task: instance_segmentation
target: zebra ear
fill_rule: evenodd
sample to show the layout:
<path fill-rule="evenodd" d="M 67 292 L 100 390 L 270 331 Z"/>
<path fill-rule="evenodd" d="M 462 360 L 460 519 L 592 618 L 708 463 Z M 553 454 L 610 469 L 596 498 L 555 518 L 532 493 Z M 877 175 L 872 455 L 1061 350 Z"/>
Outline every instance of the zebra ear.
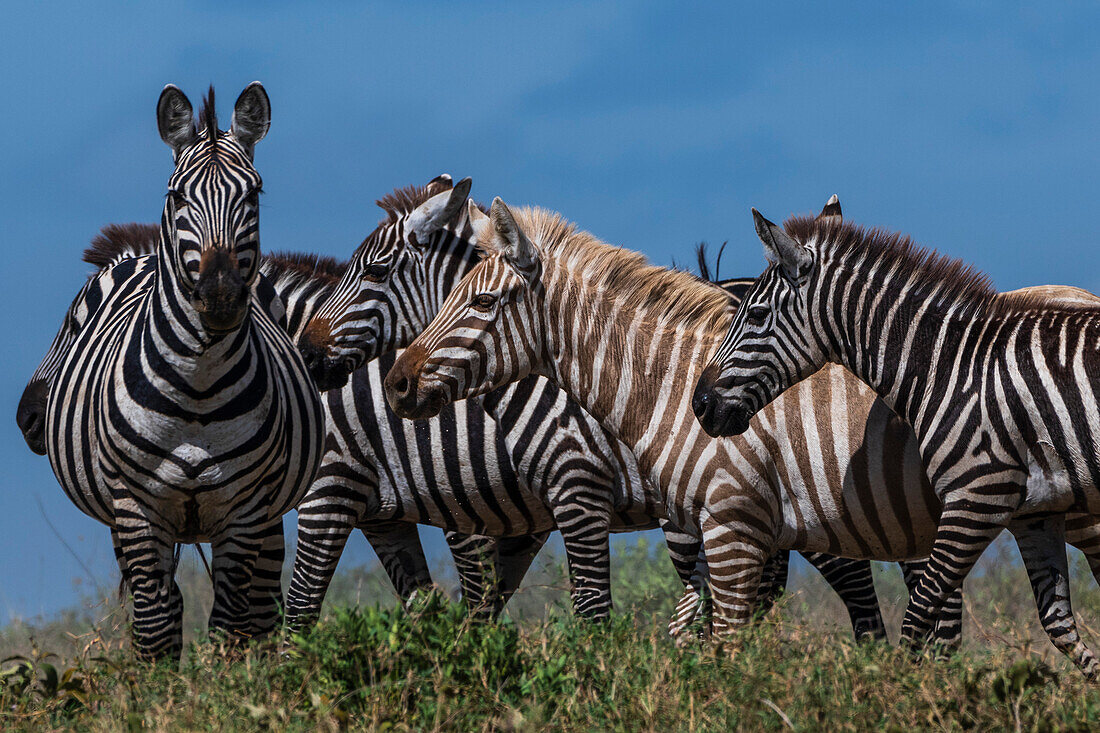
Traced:
<path fill-rule="evenodd" d="M 475 243 L 484 243 L 489 236 L 490 226 L 490 217 L 482 211 L 478 205 L 471 199 L 467 199 L 467 215 L 473 231 L 473 239 Z"/>
<path fill-rule="evenodd" d="M 816 218 L 818 221 L 833 220 L 840 221 L 842 218 L 842 209 L 837 195 L 833 194 Z"/>
<path fill-rule="evenodd" d="M 781 228 L 761 215 L 754 207 L 752 210 L 756 231 L 764 246 L 765 256 L 770 263 L 780 265 L 788 276 L 796 281 L 802 277 L 811 264 L 812 259 L 808 251 L 791 237 Z"/>
<path fill-rule="evenodd" d="M 411 212 L 406 221 L 405 228 L 412 244 L 419 246 L 425 246 L 432 236 L 441 229 L 456 216 L 467 202 L 472 182 L 468 176 L 450 189 L 434 195 Z"/>
<path fill-rule="evenodd" d="M 236 101 L 230 127 L 232 134 L 244 147 L 248 154 L 252 157 L 254 145 L 266 136 L 270 126 L 271 112 L 269 97 L 261 83 L 256 81 L 248 85 Z"/>
<path fill-rule="evenodd" d="M 510 210 L 498 196 L 493 202 L 490 212 L 490 217 L 496 249 L 518 270 L 522 273 L 530 272 L 538 262 L 538 255 L 533 245 L 516 221 Z"/>
<path fill-rule="evenodd" d="M 453 181 L 450 175 L 444 173 L 432 179 L 425 187 L 425 191 L 432 195 L 453 189 Z"/>
<path fill-rule="evenodd" d="M 162 139 L 173 151 L 174 156 L 178 156 L 183 149 L 193 142 L 197 136 L 195 128 L 192 106 L 185 94 L 176 86 L 169 84 L 163 88 L 157 104 L 157 118 L 158 130 Z"/>

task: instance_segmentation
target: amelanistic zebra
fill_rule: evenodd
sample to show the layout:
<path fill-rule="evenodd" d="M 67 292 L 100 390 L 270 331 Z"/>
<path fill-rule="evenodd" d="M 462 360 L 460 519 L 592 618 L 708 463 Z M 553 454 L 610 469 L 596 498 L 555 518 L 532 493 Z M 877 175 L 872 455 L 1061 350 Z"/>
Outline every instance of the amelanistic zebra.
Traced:
<path fill-rule="evenodd" d="M 471 201 L 467 206 L 468 178 L 451 190 L 449 177 L 439 177 L 424 188 L 397 192 L 381 202 L 389 217 L 355 252 L 349 269 L 325 305 L 319 308 L 306 330 L 303 347 L 316 379 L 327 386 L 341 383 L 348 369 L 408 343 L 430 322 L 449 293 L 479 259 L 472 238 L 471 217 L 481 213 Z M 583 443 L 600 456 L 601 471 L 580 474 L 569 494 L 547 493 L 547 499 L 562 530 L 574 579 L 595 578 L 591 583 L 600 589 L 601 612 L 610 607 L 607 532 L 615 509 L 616 475 L 631 477 L 630 484 L 638 488 L 636 460 L 629 450 L 545 380 L 529 379 L 520 391 L 497 391 L 485 400 L 513 445 L 530 446 L 535 435 L 541 444 L 559 436 L 563 419 L 583 431 Z M 846 600 L 857 635 L 883 633 L 868 564 L 807 555 Z M 690 571 L 699 551 L 698 540 L 680 532 L 668 536 L 674 562 L 687 586 L 698 591 L 703 579 Z M 661 515 L 652 488 L 643 487 L 644 495 L 632 492 L 644 518 Z M 557 406 L 534 413 L 540 419 L 532 421 L 530 389 L 546 396 L 559 394 Z M 698 595 L 687 593 L 671 629 L 681 630 Z M 733 308 L 749 282 L 729 281 L 725 285 Z M 593 549 L 580 559 L 571 554 L 571 543 Z M 546 469 L 524 471 L 532 486 Z M 584 463 L 583 452 L 570 460 Z M 770 598 L 775 590 L 767 590 L 762 597 Z M 552 453 L 540 449 L 543 459 Z"/>
<path fill-rule="evenodd" d="M 175 543 L 210 540 L 213 554 L 214 602 L 209 625 L 236 638 L 265 633 L 276 625 L 283 546 L 281 516 L 301 499 L 319 464 L 323 439 L 323 412 L 304 363 L 280 324 L 277 302 L 251 296 L 259 265 L 258 206 L 261 179 L 252 164 L 253 146 L 267 133 L 271 108 L 262 86 L 254 82 L 237 99 L 230 131 L 218 131 L 212 89 L 197 120 L 187 99 L 175 86 L 166 87 L 158 102 L 157 119 L 161 137 L 172 148 L 176 162 L 162 216 L 155 268 L 115 289 L 90 316 L 64 358 L 47 400 L 46 445 L 51 464 L 65 492 L 81 510 L 111 527 L 122 574 L 133 594 L 133 632 L 139 653 L 151 657 L 179 654 L 182 601 L 173 577 Z"/>
<path fill-rule="evenodd" d="M 902 631 L 909 643 L 922 643 L 946 596 L 957 589 L 989 542 L 1006 526 L 1016 537 L 1033 586 L 1042 623 L 1052 641 L 1090 677 L 1099 671 L 1094 654 L 1079 640 L 1070 603 L 1064 537 L 1082 526 L 1089 529 L 1100 502 L 1100 412 L 1097 407 L 1100 365 L 1094 346 L 1100 336 L 1100 307 L 1052 301 L 1043 295 L 997 295 L 986 278 L 961 263 L 921 250 L 903 236 L 842 223 L 793 218 L 782 229 L 753 212 L 770 265 L 753 288 L 699 383 L 697 405 L 700 418 L 712 433 L 734 433 L 786 388 L 828 361 L 846 365 L 914 428 L 936 495 L 944 503 L 927 569 L 909 603 Z"/>
<path fill-rule="evenodd" d="M 428 417 L 442 404 L 489 390 L 533 372 L 549 375 L 634 451 L 645 474 L 666 492 L 667 509 L 681 527 L 696 527 L 703 538 L 720 631 L 748 620 L 765 557 L 781 547 L 887 560 L 925 557 L 930 549 L 940 507 L 928 483 L 912 431 L 850 373 L 834 366 L 807 378 L 762 412 L 743 436 L 717 440 L 704 434 L 691 414 L 691 398 L 697 376 L 732 319 L 729 299 L 683 274 L 648 266 L 640 255 L 600 243 L 550 212 L 529 208 L 512 213 L 498 199 L 477 238 L 488 254 L 450 295 L 434 321 L 400 357 L 386 378 L 387 397 L 400 415 Z"/>

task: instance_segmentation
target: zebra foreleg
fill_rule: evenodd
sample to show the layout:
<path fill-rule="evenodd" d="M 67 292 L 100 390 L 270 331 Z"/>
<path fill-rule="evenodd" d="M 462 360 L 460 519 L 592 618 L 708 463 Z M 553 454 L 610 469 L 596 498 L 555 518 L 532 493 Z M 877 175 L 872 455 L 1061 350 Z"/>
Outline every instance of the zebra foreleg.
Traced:
<path fill-rule="evenodd" d="M 866 560 L 854 560 L 821 553 L 802 553 L 804 558 L 817 569 L 843 602 L 849 615 L 855 638 L 859 640 L 873 639 L 880 640 L 887 638 L 877 596 L 874 585 L 870 562 Z"/>
<path fill-rule="evenodd" d="M 510 599 L 518 589 L 530 566 L 548 538 L 550 533 L 544 532 L 536 534 L 501 538 L 498 543 L 499 570 L 501 579 L 501 604 L 506 606 Z"/>
<path fill-rule="evenodd" d="M 249 517 L 255 523 L 249 524 L 244 521 L 226 527 L 212 539 L 212 567 L 214 591 L 214 598 L 207 630 L 213 640 L 222 635 L 231 642 L 238 642 L 250 639 L 253 626 L 251 611 L 253 577 L 261 549 L 273 533 L 281 533 L 281 517 L 274 520 L 265 518 Z"/>
<path fill-rule="evenodd" d="M 263 637 L 275 630 L 279 622 L 280 608 L 283 602 L 281 581 L 285 554 L 285 545 L 282 521 L 271 526 L 269 532 L 262 542 L 253 572 L 250 590 L 250 625 L 249 634 L 254 638 Z"/>
<path fill-rule="evenodd" d="M 611 590 L 609 533 L 611 505 L 606 495 L 565 496 L 552 503 L 556 525 L 562 535 L 567 558 L 571 588 L 571 596 L 574 612 L 579 617 L 591 619 L 604 619 L 610 616 L 612 604 Z"/>
<path fill-rule="evenodd" d="M 1027 521 L 1014 522 L 1010 528 L 1016 539 L 1033 589 L 1041 624 L 1055 647 L 1070 658 L 1088 679 L 1095 679 L 1100 671 L 1100 664 L 1093 653 L 1080 639 L 1072 609 L 1070 596 L 1068 566 L 1064 540 L 1064 522 L 1062 516 Z"/>
<path fill-rule="evenodd" d="M 753 618 L 764 566 L 772 553 L 771 548 L 764 546 L 761 538 L 756 538 L 743 527 L 734 524 L 732 518 L 737 516 L 740 506 L 732 506 L 723 514 L 732 517 L 729 523 L 719 521 L 713 516 L 705 517 L 703 523 L 703 547 L 709 572 L 714 608 L 712 627 L 715 639 L 731 635 L 735 630 L 748 624 Z"/>
<path fill-rule="evenodd" d="M 953 654 L 961 646 L 962 632 L 963 592 L 961 586 L 945 602 L 936 621 L 933 637 L 934 643 L 947 655 Z M 917 561 L 899 562 L 904 582 L 909 593 L 913 593 L 924 571 L 926 561 Z"/>
<path fill-rule="evenodd" d="M 175 566 L 174 555 L 175 543 L 163 532 L 158 531 L 144 516 L 136 502 L 130 499 L 115 502 L 116 525 L 112 533 L 117 540 L 116 553 L 119 557 L 122 576 L 128 583 L 133 603 L 132 630 L 134 646 L 139 656 L 150 661 L 166 657 L 178 660 L 182 647 L 182 624 L 183 606 L 182 595 L 174 577 Z"/>
<path fill-rule="evenodd" d="M 303 504 L 298 511 L 298 538 L 291 582 L 287 592 L 286 621 L 288 629 L 294 632 L 300 631 L 315 623 L 320 614 L 323 601 L 349 536 L 359 521 L 359 512 L 353 507 L 319 501 L 313 504 Z"/>
<path fill-rule="evenodd" d="M 502 580 L 499 558 L 499 538 L 481 535 L 467 535 L 448 531 L 445 536 L 452 554 L 459 579 L 462 599 L 472 615 L 486 619 L 494 618 L 503 611 Z"/>
<path fill-rule="evenodd" d="M 1007 525 L 1021 492 L 1014 488 L 1007 492 L 993 492 L 987 486 L 983 492 L 955 492 L 951 499 L 945 502 L 930 556 L 918 583 L 911 592 L 902 626 L 902 643 L 914 650 L 922 649 L 931 638 L 940 613 L 948 598 L 961 589 L 963 581 L 986 548 Z"/>
<path fill-rule="evenodd" d="M 378 522 L 361 525 L 360 529 L 376 552 L 378 558 L 403 606 L 417 593 L 426 592 L 432 588 L 432 581 L 418 532 L 417 525 L 405 522 Z"/>
<path fill-rule="evenodd" d="M 667 520 L 662 520 L 661 525 L 670 559 L 684 588 L 684 593 L 675 608 L 669 623 L 668 634 L 673 637 L 677 637 L 698 618 L 703 617 L 709 625 L 710 611 L 710 596 L 708 575 L 700 537 L 684 531 Z"/>

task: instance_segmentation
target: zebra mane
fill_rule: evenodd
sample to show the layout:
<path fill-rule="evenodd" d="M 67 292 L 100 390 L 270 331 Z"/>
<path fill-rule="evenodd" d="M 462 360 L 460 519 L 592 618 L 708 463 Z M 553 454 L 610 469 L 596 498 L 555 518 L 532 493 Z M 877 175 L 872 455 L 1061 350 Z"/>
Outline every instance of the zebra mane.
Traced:
<path fill-rule="evenodd" d="M 349 267 L 348 261 L 310 253 L 278 252 L 263 256 L 263 262 L 270 278 L 280 278 L 282 282 L 289 283 L 293 280 L 303 283 L 314 281 L 326 285 L 334 285 L 339 282 Z"/>
<path fill-rule="evenodd" d="M 108 224 L 93 238 L 83 254 L 83 261 L 100 269 L 110 267 L 126 259 L 156 253 L 160 238 L 161 227 L 155 224 L 139 223 Z"/>
<path fill-rule="evenodd" d="M 377 200 L 376 204 L 387 214 L 379 223 L 378 227 L 394 223 L 414 210 L 433 196 L 451 188 L 449 184 L 445 185 L 440 182 L 435 181 L 423 186 L 411 185 L 396 189 Z M 483 212 L 488 213 L 488 208 L 480 204 L 476 204 Z"/>
<path fill-rule="evenodd" d="M 786 233 L 803 245 L 814 245 L 819 254 L 826 254 L 836 262 L 835 267 L 866 270 L 880 264 L 896 274 L 889 288 L 908 288 L 916 299 L 935 298 L 938 303 L 955 306 L 964 314 L 992 317 L 1052 310 L 1097 310 L 1100 305 L 1059 297 L 1050 290 L 1029 288 L 1002 294 L 995 290 L 988 275 L 961 260 L 918 245 L 906 235 L 877 228 L 867 228 L 831 217 L 823 219 L 801 216 L 789 219 L 785 224 Z"/>
<path fill-rule="evenodd" d="M 648 312 L 656 320 L 668 320 L 674 325 L 691 331 L 701 327 L 718 330 L 725 329 L 735 307 L 726 292 L 693 274 L 650 264 L 645 256 L 634 251 L 606 244 L 589 233 L 577 230 L 575 226 L 555 212 L 535 207 L 511 208 L 517 222 L 539 252 L 545 266 L 552 263 L 575 274 L 590 290 L 618 300 L 620 307 Z"/>
<path fill-rule="evenodd" d="M 213 85 L 211 85 L 203 101 L 203 106 L 195 120 L 197 127 L 200 121 L 204 125 L 207 137 L 207 141 L 212 145 L 216 142 L 218 135 L 218 122 L 216 114 L 215 101 L 215 94 Z M 196 132 L 200 133 L 204 130 L 197 129 Z"/>
<path fill-rule="evenodd" d="M 395 222 L 412 211 L 418 206 L 426 201 L 433 195 L 442 191 L 428 185 L 424 186 L 411 185 L 397 189 L 379 199 L 375 202 L 386 214 L 386 218 L 379 222 L 379 226 Z"/>

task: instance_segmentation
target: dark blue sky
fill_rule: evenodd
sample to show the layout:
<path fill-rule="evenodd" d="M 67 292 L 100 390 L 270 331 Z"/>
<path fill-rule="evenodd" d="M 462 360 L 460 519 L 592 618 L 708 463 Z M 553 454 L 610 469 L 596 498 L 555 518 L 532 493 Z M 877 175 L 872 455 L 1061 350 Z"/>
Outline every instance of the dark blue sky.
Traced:
<path fill-rule="evenodd" d="M 0 367 L 0 461 L 7 469 L 0 515 L 0 618 L 51 611 L 77 598 L 76 577 L 107 583 L 114 568 L 106 529 L 81 514 L 60 492 L 46 460 L 28 452 L 14 424 L 15 404 L 87 271 L 79 253 L 103 222 L 158 219 L 172 158 L 156 133 L 154 105 L 164 83 L 177 83 L 196 102 L 210 82 L 219 88 L 223 121 L 244 84 L 260 78 L 271 96 L 274 122 L 255 159 L 265 182 L 262 247 L 348 254 L 380 218 L 372 201 L 396 186 L 425 182 L 441 172 L 473 177 L 475 197 L 551 207 L 608 241 L 647 252 L 656 263 L 689 262 L 695 242 L 729 240 L 723 275 L 756 274 L 764 265 L 748 211 L 754 205 L 772 219 L 817 209 L 835 191 L 850 219 L 898 229 L 987 270 L 1001 289 L 1060 282 L 1100 291 L 1100 243 L 1089 220 L 1099 198 L 1100 8 L 1082 3 L 1028 10 L 1009 3 L 838 4 L 498 3 L 394 3 L 363 10 L 350 2 L 300 10 L 294 3 L 115 4 L 62 2 L 12 4 L 4 12 L 5 38 L 0 47 L 5 113 L 0 118 L 0 227 L 6 257 L 0 323 L 7 354 Z M 73 550 L 63 548 L 45 516 Z M 353 560 L 367 557 L 357 541 Z"/>

